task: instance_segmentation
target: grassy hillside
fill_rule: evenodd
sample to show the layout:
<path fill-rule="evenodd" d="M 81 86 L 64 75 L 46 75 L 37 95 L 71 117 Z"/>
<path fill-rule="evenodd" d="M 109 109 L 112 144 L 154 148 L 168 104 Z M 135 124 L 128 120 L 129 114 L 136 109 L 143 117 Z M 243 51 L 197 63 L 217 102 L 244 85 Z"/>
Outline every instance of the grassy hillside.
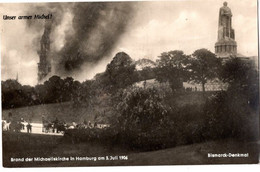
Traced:
<path fill-rule="evenodd" d="M 33 123 L 34 122 L 42 122 L 42 114 L 50 120 L 54 120 L 56 116 L 59 120 L 63 120 L 67 122 L 83 122 L 84 119 L 92 121 L 94 120 L 95 113 L 89 108 L 83 105 L 77 106 L 73 106 L 73 102 L 66 102 L 64 103 L 49 104 L 26 107 L 4 110 L 2 111 L 3 119 L 6 119 L 7 116 L 10 111 L 14 117 L 21 118 L 21 117 L 25 119 L 26 120 L 31 119 Z"/>
<path fill-rule="evenodd" d="M 60 120 L 64 120 L 66 122 L 75 122 L 79 123 L 84 121 L 84 119 L 88 121 L 94 121 L 97 115 L 97 122 L 106 122 L 107 116 L 111 116 L 111 113 L 113 113 L 111 105 L 109 105 L 109 98 L 104 96 L 105 97 L 99 97 L 91 106 L 87 106 L 83 104 L 75 106 L 73 102 L 69 102 L 50 104 L 46 104 L 20 108 L 4 110 L 2 111 L 3 119 L 7 118 L 9 112 L 11 112 L 14 117 L 20 118 L 24 118 L 25 120 L 29 120 L 29 119 L 33 122 L 42 122 L 42 114 L 50 120 L 54 120 L 56 117 Z M 203 96 L 202 92 L 189 92 L 187 93 L 183 93 L 178 96 L 177 103 L 178 106 L 193 105 L 198 104 L 196 105 L 201 105 L 205 103 L 205 99 Z M 206 92 L 205 96 L 207 97 L 213 94 L 213 92 Z M 175 100 L 177 99 L 172 98 Z"/>

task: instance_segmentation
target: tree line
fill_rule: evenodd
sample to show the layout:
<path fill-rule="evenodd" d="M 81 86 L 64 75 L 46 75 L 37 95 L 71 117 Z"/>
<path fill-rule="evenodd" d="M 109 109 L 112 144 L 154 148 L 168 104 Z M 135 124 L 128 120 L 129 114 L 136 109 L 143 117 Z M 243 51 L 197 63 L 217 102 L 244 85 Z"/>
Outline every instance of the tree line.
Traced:
<path fill-rule="evenodd" d="M 58 76 L 52 76 L 42 84 L 39 84 L 35 86 L 21 85 L 18 81 L 9 79 L 1 82 L 2 86 L 2 105 L 3 109 L 14 108 L 41 104 L 56 103 L 71 101 L 76 105 L 80 103 L 90 103 L 91 98 L 104 93 L 111 94 L 118 92 L 118 90 L 126 88 L 136 82 L 154 78 L 159 82 L 168 82 L 172 90 L 176 92 L 180 91 L 183 87 L 183 82 L 189 82 L 201 84 L 203 92 L 205 91 L 205 85 L 209 80 L 218 79 L 226 83 L 233 85 L 247 85 L 254 81 L 247 80 L 246 78 L 252 78 L 252 75 L 256 75 L 256 71 L 254 71 L 252 66 L 246 64 L 241 60 L 237 58 L 231 58 L 228 62 L 224 63 L 213 53 L 206 49 L 199 49 L 190 55 L 186 55 L 183 51 L 178 50 L 161 53 L 156 62 L 150 61 L 155 64 L 155 67 L 145 67 L 137 71 L 135 61 L 127 54 L 123 52 L 117 53 L 110 63 L 107 66 L 105 71 L 97 74 L 92 80 L 87 80 L 83 82 L 76 81 L 72 77 L 62 78 Z M 251 71 L 247 74 L 243 71 L 245 70 Z M 241 82 L 241 75 L 245 79 Z M 238 71 L 234 69 L 238 67 Z"/>

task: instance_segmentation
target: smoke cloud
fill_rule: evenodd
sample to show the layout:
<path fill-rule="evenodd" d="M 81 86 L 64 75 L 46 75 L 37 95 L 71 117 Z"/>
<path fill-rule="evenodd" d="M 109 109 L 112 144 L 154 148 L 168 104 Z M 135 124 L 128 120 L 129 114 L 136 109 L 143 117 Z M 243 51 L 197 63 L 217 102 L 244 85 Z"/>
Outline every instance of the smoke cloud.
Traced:
<path fill-rule="evenodd" d="M 79 70 L 82 64 L 87 63 L 97 63 L 111 52 L 121 36 L 125 32 L 127 27 L 130 20 L 133 16 L 133 6 L 131 3 L 127 3 L 78 3 L 73 6 L 72 11 L 74 15 L 72 23 L 74 34 L 66 36 L 65 45 L 58 54 L 60 58 L 56 66 L 56 70 L 62 73 L 69 73 L 75 70 Z"/>
<path fill-rule="evenodd" d="M 52 14 L 52 22 L 47 23 L 51 29 L 50 39 L 51 41 L 51 47 L 50 49 L 52 69 L 55 74 L 62 76 L 71 76 L 82 71 L 82 65 L 89 67 L 83 64 L 96 64 L 110 55 L 123 33 L 125 33 L 132 18 L 134 13 L 134 3 L 128 2 L 89 2 L 87 3 L 53 3 L 41 5 L 42 4 L 36 5 L 33 12 L 30 8 L 30 13 L 40 14 L 48 12 Z M 40 34 L 34 42 L 40 42 L 42 35 L 44 26 L 46 23 L 42 22 L 40 23 L 28 21 L 27 25 L 29 29 L 37 30 L 41 30 Z M 39 51 L 39 43 L 37 43 L 37 51 Z"/>

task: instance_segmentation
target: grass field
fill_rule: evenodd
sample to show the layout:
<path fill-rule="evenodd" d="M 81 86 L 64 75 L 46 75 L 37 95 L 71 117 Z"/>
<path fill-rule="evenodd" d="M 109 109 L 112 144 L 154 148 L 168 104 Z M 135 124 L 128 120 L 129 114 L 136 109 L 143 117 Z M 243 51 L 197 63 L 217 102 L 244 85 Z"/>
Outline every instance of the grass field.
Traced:
<path fill-rule="evenodd" d="M 26 121 L 30 119 L 33 122 L 37 123 L 41 123 L 42 121 L 42 115 L 51 120 L 53 120 L 57 117 L 58 119 L 63 120 L 67 122 L 82 122 L 85 120 L 84 119 L 93 121 L 94 116 L 90 111 L 89 109 L 84 106 L 80 106 L 76 107 L 70 102 L 63 102 L 65 103 L 47 104 L 39 105 L 27 107 L 18 108 L 14 109 L 3 110 L 2 113 L 3 120 L 7 118 L 9 112 L 11 112 L 13 116 L 20 118 L 24 118 Z"/>
<path fill-rule="evenodd" d="M 59 166 L 59 167 L 66 166 L 90 166 L 139 165 L 164 165 L 209 164 L 238 164 L 243 163 L 245 164 L 258 163 L 258 146 L 256 142 L 248 143 L 241 142 L 229 139 L 189 145 L 181 146 L 162 150 L 146 152 L 135 152 L 118 147 L 114 145 L 105 145 L 101 143 L 90 143 L 92 142 L 72 144 L 71 142 L 67 142 L 60 136 L 43 135 L 19 133 L 13 133 L 3 132 L 3 165 L 6 167 L 25 167 L 50 166 L 54 167 Z M 63 162 L 11 162 L 11 158 L 28 158 L 41 157 L 45 158 L 52 157 L 87 157 L 107 157 L 127 156 L 128 160 L 99 160 L 95 161 L 91 160 L 84 160 L 80 161 L 78 160 Z M 207 158 L 208 153 L 249 153 L 249 158 Z"/>
<path fill-rule="evenodd" d="M 10 111 L 14 117 L 23 118 L 26 120 L 30 120 L 35 123 L 42 123 L 42 115 L 53 121 L 57 117 L 58 119 L 63 120 L 68 123 L 74 122 L 81 123 L 85 120 L 90 121 L 94 121 L 95 116 L 101 116 L 99 115 L 105 116 L 111 114 L 111 107 L 107 104 L 106 100 L 99 99 L 92 107 L 88 107 L 83 104 L 78 106 L 74 106 L 72 102 L 68 102 L 51 104 L 46 104 L 19 108 L 4 110 L 2 112 L 2 119 L 6 119 Z M 178 106 L 184 106 L 188 104 L 193 105 L 197 104 L 200 105 L 205 103 L 205 99 L 203 96 L 202 92 L 191 92 L 180 95 L 178 98 L 178 103 L 177 101 Z M 205 96 L 209 96 L 213 94 L 213 92 L 207 92 Z"/>

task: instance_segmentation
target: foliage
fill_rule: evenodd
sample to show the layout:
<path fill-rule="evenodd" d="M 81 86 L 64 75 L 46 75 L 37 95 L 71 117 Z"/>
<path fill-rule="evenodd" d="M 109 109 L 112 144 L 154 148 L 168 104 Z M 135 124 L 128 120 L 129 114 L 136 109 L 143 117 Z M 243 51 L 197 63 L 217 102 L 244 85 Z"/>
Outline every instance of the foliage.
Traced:
<path fill-rule="evenodd" d="M 221 65 L 221 60 L 218 58 L 217 58 L 215 54 L 206 49 L 201 49 L 197 50 L 193 53 L 191 58 L 189 58 L 189 64 L 188 68 L 190 73 L 190 78 L 189 80 L 194 82 L 197 83 L 202 84 L 202 87 L 204 93 L 205 91 L 205 85 L 209 79 L 210 80 L 214 79 L 219 76 L 219 72 Z"/>
<path fill-rule="evenodd" d="M 166 82 L 168 81 L 171 86 L 172 90 L 177 90 L 182 88 L 183 87 L 182 83 L 187 77 L 186 64 L 188 59 L 186 55 L 182 52 L 184 51 L 174 50 L 176 51 L 165 52 L 160 55 L 162 56 L 159 56 L 159 60 L 157 60 L 157 66 L 156 75 L 156 79 L 160 82 Z"/>
<path fill-rule="evenodd" d="M 134 78 L 134 81 L 138 82 L 139 81 L 143 81 L 151 79 L 154 79 L 156 77 L 155 70 L 156 72 L 155 68 L 146 67 L 144 68 L 143 69 L 139 71 L 135 71 L 135 72 L 134 76 L 137 78 Z"/>
<path fill-rule="evenodd" d="M 69 141 L 73 143 L 73 144 L 79 142 L 89 142 L 104 143 L 108 143 L 114 140 L 115 139 L 117 134 L 113 129 L 109 128 L 100 129 L 98 128 L 88 128 L 84 129 L 70 129 L 65 131 L 64 138 L 62 138 L 66 141 Z"/>
<path fill-rule="evenodd" d="M 91 105 L 91 101 L 97 96 L 108 93 L 112 93 L 117 91 L 117 89 L 124 88 L 132 84 L 135 80 L 137 74 L 135 72 L 135 65 L 132 59 L 125 53 L 121 52 L 116 54 L 112 61 L 108 64 L 105 72 L 100 74 L 96 74 L 95 80 L 86 81 L 82 83 L 75 81 L 72 77 L 68 77 L 63 79 L 58 76 L 52 76 L 42 84 L 39 84 L 34 87 L 27 86 L 23 86 L 15 80 L 2 81 L 2 93 L 3 95 L 2 100 L 4 109 L 21 107 L 22 106 L 27 106 L 40 104 L 55 103 L 70 101 L 72 101 L 75 106 L 78 106 L 83 103 L 88 106 Z"/>
<path fill-rule="evenodd" d="M 250 106 L 256 109 L 258 107 L 259 103 L 259 79 L 257 70 L 255 69 L 253 64 L 247 61 L 244 61 L 238 58 L 232 58 L 225 63 L 221 71 L 220 77 L 222 81 L 229 84 L 229 91 L 235 92 L 233 93 L 236 94 L 242 94 L 246 96 Z"/>
<path fill-rule="evenodd" d="M 2 105 L 3 109 L 11 108 L 15 108 L 27 105 L 32 105 L 37 104 L 37 101 L 35 99 L 35 92 L 33 88 L 33 87 L 25 85 L 23 86 L 15 80 L 14 80 L 8 79 L 10 80 L 2 81 Z"/>
<path fill-rule="evenodd" d="M 140 59 L 135 62 L 137 72 L 136 70 L 136 72 L 135 76 L 136 76 L 135 80 L 136 82 L 141 81 L 152 79 L 156 78 L 155 77 L 155 72 L 156 62 L 153 61 L 149 59 L 143 58 L 141 59 Z"/>
<path fill-rule="evenodd" d="M 125 88 L 133 83 L 135 79 L 134 73 L 135 69 L 135 65 L 133 61 L 130 56 L 123 52 L 119 52 L 121 53 L 117 53 L 115 57 L 113 59 L 107 66 L 105 73 L 102 75 L 101 75 L 103 78 L 103 86 L 110 92 L 114 92 L 118 89 L 123 88 Z"/>
<path fill-rule="evenodd" d="M 259 110 L 258 112 L 259 100 L 259 85 L 258 75 L 252 63 L 248 61 L 244 61 L 238 58 L 232 58 L 225 62 L 220 73 L 220 79 L 229 85 L 227 92 L 221 92 L 216 94 L 208 100 L 205 106 L 205 112 L 204 112 L 207 117 L 208 126 L 211 137 L 215 138 L 232 137 L 241 139 L 245 140 L 251 139 L 255 139 L 258 134 L 254 128 L 258 128 Z"/>
<path fill-rule="evenodd" d="M 131 87 L 123 91 L 124 92 L 120 95 L 122 100 L 120 102 L 117 106 L 117 109 L 121 116 L 119 116 L 119 125 L 123 131 L 138 132 L 138 131 L 143 132 L 147 132 L 158 127 L 161 127 L 167 120 L 167 107 L 163 104 L 162 99 L 155 88 L 147 88 L 149 89 Z"/>
<path fill-rule="evenodd" d="M 209 98 L 204 108 L 204 112 L 206 117 L 206 121 L 207 131 L 208 132 L 207 137 L 213 139 L 217 139 L 231 137 L 244 140 L 255 140 L 258 136 L 256 129 L 258 125 L 258 115 L 248 104 L 246 96 L 242 94 L 237 94 L 230 90 L 226 92 L 219 92 Z"/>
<path fill-rule="evenodd" d="M 10 80 L 2 81 L 2 101 L 3 109 L 14 108 L 25 106 L 28 106 L 40 104 L 55 103 L 59 102 L 72 101 L 76 104 L 81 99 L 82 93 L 85 89 L 81 88 L 81 83 L 72 79 L 74 78 L 69 77 L 62 79 L 57 76 L 53 76 L 48 80 L 43 83 L 45 84 L 40 84 L 33 87 L 25 85 L 23 86 L 15 80 Z"/>
<path fill-rule="evenodd" d="M 163 103 L 163 99 L 155 88 L 141 88 L 131 87 L 124 90 L 116 96 L 120 100 L 116 107 L 118 112 L 113 125 L 123 136 L 130 145 L 132 144 L 133 147 L 140 146 L 139 143 L 148 138 L 147 144 L 154 144 L 154 139 L 159 139 L 158 141 L 161 144 L 163 144 L 163 140 L 160 139 L 162 132 L 160 131 L 166 131 L 165 128 L 167 128 L 168 122 L 168 107 Z"/>
<path fill-rule="evenodd" d="M 43 85 L 37 85 L 35 88 L 41 103 L 55 103 L 69 101 L 74 101 L 75 103 L 79 100 L 81 84 L 77 81 L 74 81 L 73 78 L 69 77 L 62 79 L 59 77 L 54 75 L 46 81 L 45 81 Z"/>
<path fill-rule="evenodd" d="M 233 58 L 221 66 L 221 61 L 212 53 L 205 49 L 199 49 L 194 52 L 191 58 L 179 50 L 162 53 L 157 62 L 156 69 L 147 67 L 140 71 L 136 71 L 134 62 L 125 52 L 117 53 L 104 72 L 96 75 L 94 79 L 81 83 L 70 77 L 63 79 L 57 76 L 53 76 L 43 84 L 37 85 L 35 87 L 23 86 L 14 80 L 2 81 L 2 105 L 4 109 L 39 104 L 72 101 L 78 111 L 79 103 L 96 110 L 89 113 L 95 115 L 94 120 L 100 122 L 109 122 L 112 127 L 106 132 L 99 130 L 71 130 L 71 136 L 77 140 L 82 141 L 97 140 L 103 142 L 105 138 L 117 141 L 128 145 L 132 148 L 139 148 L 143 150 L 151 150 L 185 144 L 200 142 L 211 139 L 220 139 L 230 137 L 244 139 L 254 139 L 256 135 L 255 129 L 257 126 L 259 98 L 258 85 L 258 78 L 257 71 L 249 64 L 237 58 Z M 219 76 L 222 82 L 229 84 L 228 90 L 214 94 L 206 100 L 203 96 L 203 101 L 199 99 L 198 92 L 191 96 L 196 100 L 192 101 L 188 97 L 186 92 L 179 92 L 182 87 L 182 82 L 187 80 L 202 84 L 203 89 L 208 80 L 212 80 Z M 139 79 L 144 80 L 154 77 L 160 82 L 169 82 L 171 88 L 167 89 L 161 85 L 155 88 L 138 88 L 131 85 Z M 190 103 L 180 103 L 183 99 Z M 208 95 L 213 93 L 208 93 L 202 95 Z"/>

